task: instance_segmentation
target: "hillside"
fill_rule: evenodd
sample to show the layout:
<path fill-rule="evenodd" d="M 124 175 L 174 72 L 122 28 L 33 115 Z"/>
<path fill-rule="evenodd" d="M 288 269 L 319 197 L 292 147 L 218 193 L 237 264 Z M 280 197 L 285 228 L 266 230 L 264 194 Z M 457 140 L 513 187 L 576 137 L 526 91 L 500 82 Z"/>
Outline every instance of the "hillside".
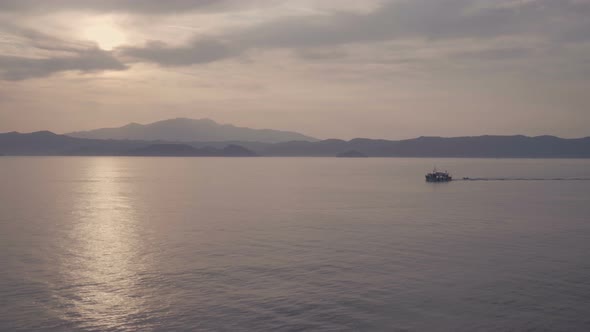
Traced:
<path fill-rule="evenodd" d="M 190 142 L 179 144 L 165 141 L 117 140 L 107 140 L 76 138 L 43 131 L 33 133 L 23 134 L 15 132 L 0 134 L 0 154 L 9 155 L 134 155 L 247 156 L 283 156 L 348 157 L 357 156 L 380 157 L 455 157 L 478 158 L 590 158 L 590 137 L 575 139 L 566 139 L 550 136 L 529 137 L 525 136 L 484 136 L 445 138 L 437 137 L 424 137 L 399 141 L 364 139 L 359 138 L 348 141 L 333 139 L 314 142 L 295 141 L 271 144 L 234 141 L 228 142 Z"/>
<path fill-rule="evenodd" d="M 132 140 L 145 140 L 149 141 L 158 140 L 176 142 L 219 141 L 238 141 L 272 143 L 291 141 L 315 141 L 316 139 L 299 133 L 267 129 L 254 129 L 242 127 L 238 127 L 227 124 L 219 124 L 212 120 L 208 119 L 198 119 L 177 118 L 144 125 L 135 123 L 132 123 L 122 127 L 114 128 L 106 128 L 87 131 L 72 132 L 65 135 L 80 138 L 103 139 Z"/>

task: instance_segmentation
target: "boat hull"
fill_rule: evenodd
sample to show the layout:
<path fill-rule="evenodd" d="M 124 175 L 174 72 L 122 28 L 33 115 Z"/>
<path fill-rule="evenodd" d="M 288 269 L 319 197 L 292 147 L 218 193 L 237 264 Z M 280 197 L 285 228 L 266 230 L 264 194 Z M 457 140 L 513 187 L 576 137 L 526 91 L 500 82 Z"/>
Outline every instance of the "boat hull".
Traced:
<path fill-rule="evenodd" d="M 425 175 L 426 182 L 436 182 L 434 183 L 441 182 L 448 182 L 452 181 L 452 176 L 447 172 L 439 172 L 435 169 L 434 171 Z"/>
<path fill-rule="evenodd" d="M 445 182 L 451 182 L 452 180 L 452 178 L 444 179 L 432 179 L 426 178 L 426 182 L 436 183 Z"/>

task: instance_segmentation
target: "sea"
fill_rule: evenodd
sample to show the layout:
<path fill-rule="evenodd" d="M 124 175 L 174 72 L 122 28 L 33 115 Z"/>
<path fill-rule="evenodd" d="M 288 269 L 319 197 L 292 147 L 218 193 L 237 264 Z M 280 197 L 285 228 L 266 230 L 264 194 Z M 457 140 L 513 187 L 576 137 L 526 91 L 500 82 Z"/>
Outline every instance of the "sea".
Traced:
<path fill-rule="evenodd" d="M 590 160 L 542 159 L 262 158 L 30 157 L 0 157 L 0 331 L 590 331 Z M 434 167 L 449 171 L 458 181 L 447 183 L 426 183 L 423 176 Z"/>

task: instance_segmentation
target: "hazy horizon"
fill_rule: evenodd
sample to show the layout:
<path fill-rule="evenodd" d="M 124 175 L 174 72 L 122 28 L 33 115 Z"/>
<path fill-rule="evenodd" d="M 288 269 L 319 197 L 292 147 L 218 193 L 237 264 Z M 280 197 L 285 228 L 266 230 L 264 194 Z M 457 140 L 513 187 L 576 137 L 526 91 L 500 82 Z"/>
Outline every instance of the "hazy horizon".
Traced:
<path fill-rule="evenodd" d="M 210 120 L 220 125 L 229 125 L 241 128 L 245 128 L 259 130 L 273 130 L 291 132 L 309 136 L 316 139 L 321 140 L 335 139 L 348 140 L 358 138 L 375 139 L 398 140 L 413 139 L 421 137 L 435 137 L 448 138 L 467 137 L 490 136 L 525 136 L 529 137 L 550 136 L 569 139 L 585 138 L 590 137 L 590 133 L 580 136 L 561 136 L 550 133 L 534 135 L 528 135 L 518 132 L 502 134 L 490 133 L 483 133 L 471 135 L 444 136 L 440 136 L 424 134 L 410 137 L 402 137 L 389 139 L 375 136 L 360 136 L 341 138 L 343 137 L 321 137 L 308 135 L 304 130 L 284 130 L 275 128 L 259 127 L 244 127 L 230 123 L 220 122 L 210 118 L 193 118 L 177 117 L 179 118 L 162 119 L 154 121 L 140 123 L 134 121 L 108 127 L 102 127 L 90 128 L 83 130 L 76 130 L 64 132 L 58 132 L 46 129 L 42 129 L 30 131 L 20 131 L 16 130 L 0 131 L 0 133 L 16 132 L 25 134 L 43 131 L 48 131 L 60 135 L 66 135 L 79 132 L 89 132 L 102 129 L 112 129 L 121 128 L 131 124 L 148 125 L 169 120 L 181 119 L 194 120 Z"/>
<path fill-rule="evenodd" d="M 49 130 L 58 133 L 120 126 L 131 122 L 148 123 L 176 117 L 205 118 L 238 126 L 300 132 L 314 137 L 350 139 L 356 137 L 399 139 L 423 136 L 530 135 L 553 135 L 566 138 L 589 136 L 590 68 L 590 0 L 479 0 L 373 0 L 365 1 L 305 0 L 296 2 L 283 0 L 156 1 L 28 1 L 6 0 L 0 2 L 0 132 Z"/>
<path fill-rule="evenodd" d="M 179 117 L 173 118 L 165 118 L 140 122 L 136 121 L 117 123 L 107 126 L 90 127 L 82 129 L 76 129 L 64 131 L 58 131 L 40 127 L 39 129 L 27 130 L 6 130 L 0 131 L 0 133 L 14 132 L 25 133 L 30 133 L 42 131 L 48 131 L 60 135 L 66 135 L 75 132 L 80 132 L 91 131 L 101 129 L 114 128 L 118 128 L 133 124 L 147 125 L 163 121 L 182 118 L 182 119 L 199 120 L 211 120 L 221 125 L 231 125 L 237 127 L 244 128 L 265 130 L 265 129 L 298 133 L 321 140 L 332 139 L 350 140 L 357 138 L 397 140 L 411 139 L 421 137 L 443 137 L 441 138 L 462 137 L 493 136 L 517 136 L 521 135 L 529 137 L 552 136 L 569 139 L 583 138 L 590 137 L 590 131 L 585 134 L 581 131 L 581 135 L 560 135 L 549 132 L 532 134 L 528 134 L 524 132 L 505 132 L 501 133 L 495 132 L 485 132 L 468 134 L 448 135 L 431 135 L 427 133 L 417 133 L 412 136 L 399 136 L 385 137 L 368 134 L 367 135 L 349 136 L 344 137 L 311 135 L 304 129 L 286 129 L 256 126 L 255 124 L 251 126 L 240 125 L 234 123 L 217 121 L 216 119 L 207 117 L 199 118 Z"/>

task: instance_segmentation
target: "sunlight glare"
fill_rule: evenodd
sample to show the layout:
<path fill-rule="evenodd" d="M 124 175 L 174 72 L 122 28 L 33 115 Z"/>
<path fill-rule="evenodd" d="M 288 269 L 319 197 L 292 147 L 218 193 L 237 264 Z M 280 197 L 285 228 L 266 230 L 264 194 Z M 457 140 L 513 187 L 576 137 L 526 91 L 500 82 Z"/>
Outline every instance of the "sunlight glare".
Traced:
<path fill-rule="evenodd" d="M 86 25 L 82 30 L 81 35 L 83 39 L 96 42 L 101 49 L 110 50 L 125 43 L 126 42 L 126 38 L 124 34 L 111 19 L 102 19 L 100 20 L 95 20 L 90 24 Z"/>

